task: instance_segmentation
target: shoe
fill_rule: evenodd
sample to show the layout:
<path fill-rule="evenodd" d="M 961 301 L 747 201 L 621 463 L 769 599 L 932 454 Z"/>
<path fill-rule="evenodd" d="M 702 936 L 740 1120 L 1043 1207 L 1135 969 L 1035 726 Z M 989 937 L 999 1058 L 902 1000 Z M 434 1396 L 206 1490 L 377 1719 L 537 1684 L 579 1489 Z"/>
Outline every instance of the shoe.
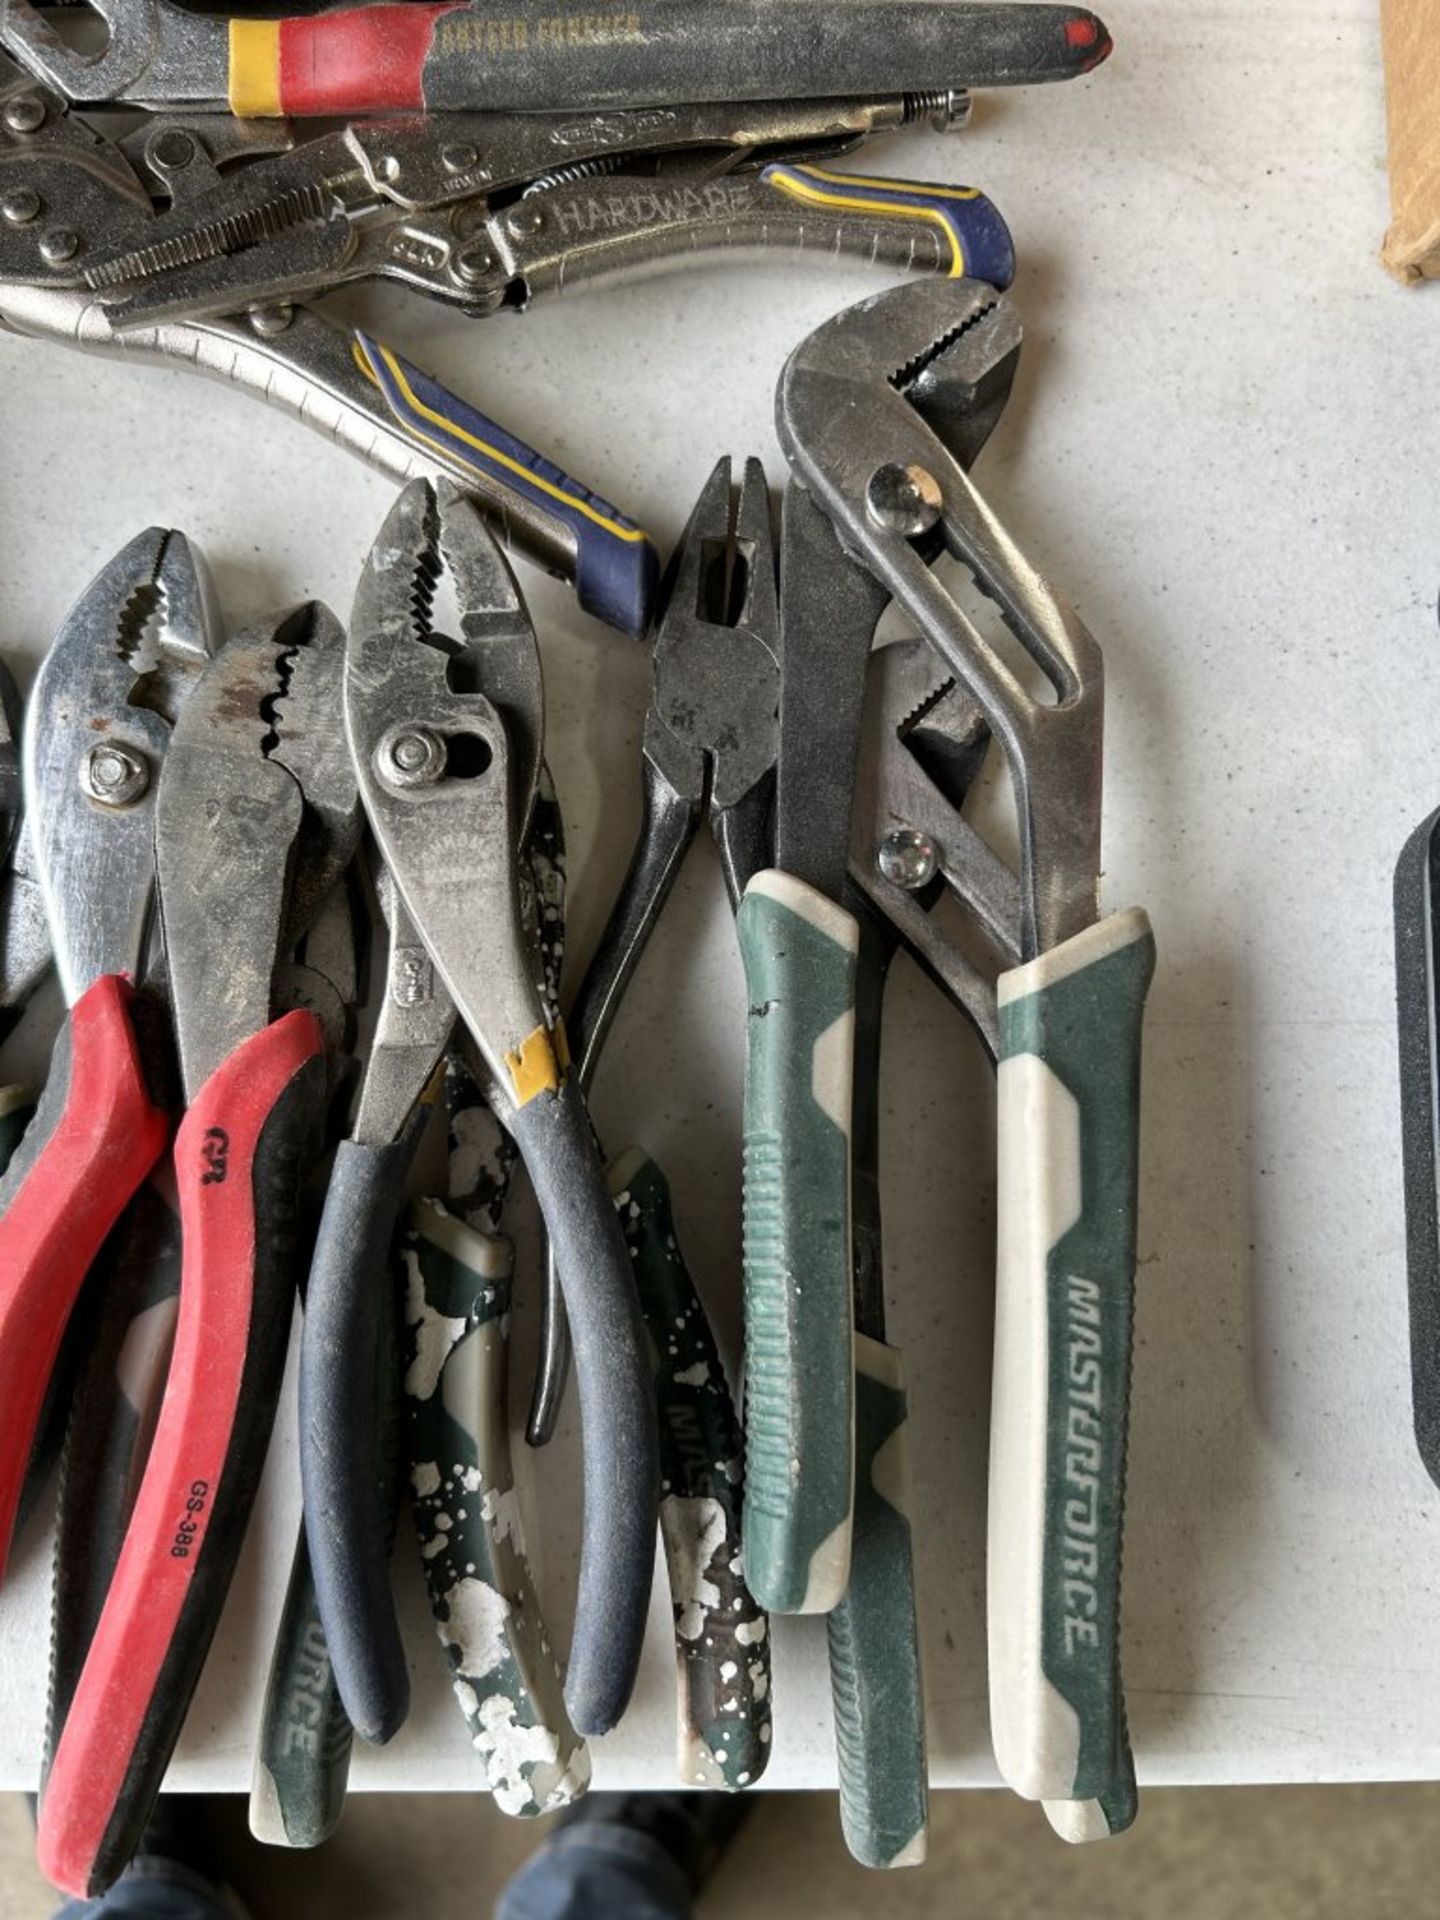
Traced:
<path fill-rule="evenodd" d="M 694 1895 L 707 1883 L 755 1807 L 753 1796 L 700 1790 L 606 1793 L 590 1792 L 558 1815 L 554 1830 L 587 1824 L 616 1826 L 648 1835 L 673 1859 Z"/>

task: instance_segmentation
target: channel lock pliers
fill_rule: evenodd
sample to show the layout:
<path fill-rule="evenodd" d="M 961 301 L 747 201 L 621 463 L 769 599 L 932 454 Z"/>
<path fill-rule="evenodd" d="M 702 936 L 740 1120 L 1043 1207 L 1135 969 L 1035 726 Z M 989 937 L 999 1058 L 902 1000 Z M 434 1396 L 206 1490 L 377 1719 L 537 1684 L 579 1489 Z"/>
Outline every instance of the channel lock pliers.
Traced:
<path fill-rule="evenodd" d="M 562 1033 L 543 1003 L 519 902 L 517 862 L 541 764 L 539 665 L 534 636 L 512 576 L 482 521 L 455 489 L 416 482 L 402 493 L 370 553 L 357 592 L 345 657 L 345 725 L 366 812 L 397 893 L 478 1054 L 487 1099 L 525 1160 L 555 1254 L 574 1338 L 585 1445 L 585 1508 L 577 1617 L 565 1690 L 571 1720 L 581 1735 L 607 1731 L 625 1710 L 638 1664 L 651 1580 L 658 1477 L 655 1425 L 644 1332 L 628 1258 L 579 1086 L 569 1067 Z M 455 584 L 462 634 L 447 636 L 432 627 L 433 591 L 444 573 Z"/>
<path fill-rule="evenodd" d="M 307 1009 L 273 1017 L 273 976 L 353 858 L 360 824 L 353 772 L 336 726 L 343 632 L 325 609 L 312 602 L 231 642 L 206 669 L 173 729 L 156 799 L 154 856 L 186 1113 L 173 1147 L 183 1239 L 179 1319 L 163 1404 L 119 1560 L 43 1786 L 38 1827 L 40 1866 L 60 1888 L 85 1896 L 105 1887 L 130 1857 L 157 1793 L 212 1637 L 254 1500 L 280 1385 L 294 1293 L 299 1183 L 312 1150 L 325 1081 L 323 1029 Z"/>
<path fill-rule="evenodd" d="M 413 110 L 583 110 L 668 105 L 677 100 L 732 100 L 861 94 L 883 87 L 998 86 L 1066 79 L 1095 67 L 1111 50 L 1105 28 L 1092 13 L 1064 4 L 980 4 L 967 0 L 852 0 L 841 32 L 825 0 L 715 0 L 699 15 L 682 0 L 640 0 L 626 11 L 586 12 L 584 0 L 552 0 L 544 16 L 496 15 L 473 0 L 344 7 L 277 21 L 197 16 L 166 0 L 97 0 L 110 37 L 102 53 L 75 53 L 27 0 L 9 0 L 1 31 L 9 47 L 39 76 L 75 101 L 223 110 L 239 115 L 347 116 Z"/>
<path fill-rule="evenodd" d="M 884 585 L 976 704 L 1007 758 L 1020 822 L 1018 964 L 998 977 L 999 1236 L 988 1563 L 992 1727 L 1001 1774 L 1025 1797 L 1093 1803 L 1107 1795 L 1125 1763 L 1119 1660 L 1119 1573 L 1134 1285 L 1140 1025 L 1155 952 L 1147 918 L 1138 908 L 1098 918 L 1103 687 L 1096 643 L 1024 558 L 911 397 L 931 365 L 977 317 L 972 288 L 934 283 L 895 290 L 859 304 L 820 328 L 794 353 L 782 377 L 776 420 L 790 461 L 846 546 Z M 1000 612 L 1053 691 L 1051 704 L 1032 696 L 964 611 L 916 546 L 936 531 Z"/>
<path fill-rule="evenodd" d="M 1020 894 L 1017 876 L 965 818 L 961 807 L 990 747 L 989 730 L 980 711 L 923 641 L 885 645 L 872 655 L 852 840 L 852 884 L 861 901 L 861 965 L 857 972 L 857 1068 L 864 1047 L 878 1044 L 878 1009 L 871 994 L 898 945 L 903 945 L 970 1023 L 993 1065 L 998 1054 L 1000 1027 L 996 985 L 998 972 L 1019 962 Z M 1094 1800 L 1046 1800 L 1045 1812 L 1056 1832 L 1071 1842 L 1093 1841 L 1128 1829 L 1139 1811 L 1135 1775 L 1122 1699 L 1118 1705 L 1117 1764 L 1108 1789 Z M 960 904 L 973 926 L 984 931 L 978 948 L 957 941 L 934 911 L 947 896 Z M 857 1194 L 862 1186 L 860 1145 L 870 1123 L 856 1094 Z M 898 1635 L 883 1662 L 868 1662 L 869 1679 L 882 1678 L 898 1657 Z M 888 1801 L 901 1770 L 893 1765 L 884 1773 Z M 857 1324 L 860 1316 L 860 1251 L 857 1234 Z M 893 1739 L 898 1715 L 890 1714 L 883 1738 Z M 866 952 L 875 956 L 869 986 L 866 980 Z"/>
<path fill-rule="evenodd" d="M 747 1563 L 757 1595 L 777 1612 L 829 1612 L 849 1587 L 854 1485 L 852 1146 L 854 983 L 860 932 L 846 900 L 850 826 L 868 654 L 890 593 L 841 538 L 797 467 L 783 497 L 780 558 L 781 673 L 776 746 L 773 845 L 768 866 L 752 876 L 737 917 L 749 997 L 745 1114 L 745 1289 L 747 1357 Z M 916 400 L 945 442 L 971 458 L 1003 406 L 1008 383 L 995 368 L 973 388 L 962 329 L 957 326 Z M 955 306 L 974 317 L 998 299 L 991 282 L 955 281 Z M 776 413 L 783 421 L 786 399 L 782 383 Z"/>
<path fill-rule="evenodd" d="M 163 1064 L 163 1012 L 136 994 L 146 963 L 154 906 L 154 819 L 159 777 L 181 707 L 217 641 L 195 557 L 183 536 L 155 527 L 138 536 L 100 572 L 67 617 L 43 661 L 28 709 L 24 739 L 24 783 L 29 799 L 23 846 L 34 865 L 68 1013 L 53 1053 L 44 1097 L 0 1187 L 0 1561 L 8 1548 L 30 1448 L 67 1321 L 101 1246 L 164 1149 L 171 1128 L 162 1091 L 151 1083 Z"/>
<path fill-rule="evenodd" d="M 916 1864 L 925 1858 L 928 1826 L 927 1756 L 913 1557 L 907 1402 L 903 1355 L 887 1338 L 879 1153 L 882 1014 L 890 964 L 903 938 L 888 895 L 882 904 L 855 881 L 857 859 L 873 872 L 873 848 L 879 846 L 888 869 L 912 884 L 917 877 L 904 834 L 868 831 L 873 814 L 891 802 L 896 753 L 887 751 L 901 723 L 926 710 L 935 677 L 933 657 L 916 643 L 871 651 L 865 666 L 862 725 L 851 814 L 851 883 L 843 896 L 859 927 L 854 982 L 855 1037 L 851 1125 L 851 1238 L 855 1348 L 855 1464 L 851 1558 L 846 1593 L 827 1617 L 842 1827 L 850 1853 L 867 1866 L 889 1868 Z M 1000 303 L 956 341 L 931 376 L 926 417 L 941 423 L 945 442 L 968 469 L 1004 411 L 1018 359 L 1019 327 L 1009 303 Z M 935 758 L 948 774 L 947 792 L 958 809 L 982 766 L 989 735 L 977 710 L 958 701 Z M 912 892 L 896 885 L 893 897 L 911 906 Z"/>

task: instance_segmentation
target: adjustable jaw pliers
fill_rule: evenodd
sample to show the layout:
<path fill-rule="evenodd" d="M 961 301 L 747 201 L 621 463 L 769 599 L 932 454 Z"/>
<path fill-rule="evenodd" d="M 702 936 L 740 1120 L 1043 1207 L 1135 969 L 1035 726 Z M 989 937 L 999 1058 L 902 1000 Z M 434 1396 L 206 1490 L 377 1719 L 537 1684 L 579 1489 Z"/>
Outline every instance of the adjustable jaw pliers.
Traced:
<path fill-rule="evenodd" d="M 39 1811 L 39 1861 L 50 1878 L 68 1891 L 92 1893 L 110 1882 L 133 1850 L 167 1766 L 230 1583 L 258 1483 L 279 1390 L 294 1294 L 299 1182 L 312 1153 L 325 1084 L 323 1030 L 312 1011 L 273 1015 L 276 962 L 296 944 L 354 855 L 360 819 L 352 770 L 335 728 L 343 636 L 331 614 L 313 603 L 231 642 L 205 670 L 173 729 L 155 801 L 154 856 L 185 1112 L 173 1146 L 183 1242 L 179 1316 L 163 1404 L 115 1572 L 55 1748 Z"/>
<path fill-rule="evenodd" d="M 217 642 L 194 557 L 181 535 L 150 528 L 110 562 L 71 611 L 43 661 L 28 709 L 24 741 L 24 783 L 29 802 L 23 842 L 44 906 L 68 1015 L 54 1050 L 45 1095 L 0 1190 L 0 1560 L 9 1544 L 27 1457 L 67 1320 L 102 1243 L 159 1157 L 169 1136 L 168 1112 L 151 1083 L 157 1068 L 155 1033 L 135 1027 L 153 1008 L 137 998 L 136 984 L 144 974 L 154 909 L 154 818 L 159 779 L 179 710 Z"/>
<path fill-rule="evenodd" d="M 573 1330 L 585 1445 L 585 1507 L 577 1617 L 566 1684 L 566 1704 L 580 1734 L 604 1732 L 619 1719 L 634 1684 L 651 1584 L 658 1473 L 648 1354 L 629 1261 L 582 1096 L 559 1029 L 541 996 L 519 898 L 518 857 L 533 803 L 541 756 L 538 652 L 513 576 L 473 508 L 453 489 L 415 483 L 400 496 L 366 563 L 354 605 L 344 676 L 345 725 L 367 816 L 399 897 L 464 1025 L 491 1107 L 520 1149 L 544 1216 Z M 461 636 L 434 631 L 430 609 L 442 570 L 453 579 L 461 611 Z"/>
<path fill-rule="evenodd" d="M 912 399 L 932 365 L 978 317 L 964 288 L 930 284 L 879 295 L 825 324 L 796 351 L 783 375 L 777 417 L 788 456 L 846 545 L 897 600 L 982 714 L 1012 774 L 1021 831 L 1017 924 L 1009 932 L 1021 963 L 999 974 L 999 1245 L 990 1503 L 989 1598 L 992 1725 L 1001 1772 L 1024 1796 L 1094 1806 L 1118 1791 L 1130 1769 L 1118 1664 L 1119 1569 L 1134 1281 L 1140 1022 L 1155 951 L 1146 916 L 1136 909 L 1098 919 L 1102 699 L 1099 651 L 1081 623 L 1026 561 Z M 919 548 L 932 532 L 975 578 L 1054 691 L 1051 705 L 1030 694 L 964 613 Z"/>

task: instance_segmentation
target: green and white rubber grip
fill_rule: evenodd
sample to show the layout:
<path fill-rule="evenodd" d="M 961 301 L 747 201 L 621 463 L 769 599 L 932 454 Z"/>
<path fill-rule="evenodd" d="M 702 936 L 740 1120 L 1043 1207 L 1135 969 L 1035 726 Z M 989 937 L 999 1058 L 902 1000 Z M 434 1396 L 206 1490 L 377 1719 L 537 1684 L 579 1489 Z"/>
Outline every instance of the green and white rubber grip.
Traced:
<path fill-rule="evenodd" d="M 849 1852 L 864 1866 L 883 1869 L 919 1865 L 925 1860 L 928 1816 L 927 1757 L 912 1549 L 912 1499 L 907 1438 L 908 1409 L 899 1350 L 859 1334 L 856 1339 L 856 1477 L 853 1546 L 849 1590 L 827 1620 L 842 1826 Z"/>
<path fill-rule="evenodd" d="M 1000 1774 L 1015 1791 L 1030 1799 L 1094 1801 L 1110 1794 L 1119 1770 L 1123 1710 L 1119 1664 L 1120 1570 L 1134 1294 L 1141 1024 L 1155 948 L 1147 916 L 1133 908 L 1110 917 L 999 979 L 997 1286 L 989 1493 L 988 1626 L 992 1731 Z"/>
<path fill-rule="evenodd" d="M 452 1684 L 493 1797 L 502 1811 L 518 1817 L 538 1816 L 566 1805 L 584 1792 L 590 1781 L 589 1752 L 567 1716 L 560 1672 L 545 1631 L 525 1551 L 510 1450 L 506 1379 L 513 1254 L 508 1240 L 475 1233 L 434 1200 L 415 1205 L 402 1246 L 406 1277 L 407 1364 L 403 1383 L 408 1410 L 413 1507 L 433 1616 L 452 1669 Z"/>
<path fill-rule="evenodd" d="M 660 1524 L 672 1599 L 677 1669 L 677 1768 L 682 1783 L 732 1792 L 753 1785 L 765 1771 L 772 1747 L 769 1621 L 748 1587 L 742 1550 L 743 1438 L 714 1335 L 677 1243 L 668 1186 L 659 1168 L 641 1149 L 632 1147 L 614 1161 L 608 1173 L 635 1275 L 655 1370 L 661 1468 Z"/>
<path fill-rule="evenodd" d="M 1123 1716 L 1117 1732 L 1117 1770 L 1107 1791 L 1094 1800 L 1048 1800 L 1043 1803 L 1045 1815 L 1055 1833 L 1070 1844 L 1085 1844 L 1117 1836 L 1133 1825 L 1138 1813 L 1138 1791 L 1133 1758 Z"/>
<path fill-rule="evenodd" d="M 856 922 L 841 907 L 791 875 L 770 869 L 749 881 L 736 922 L 749 999 L 744 1117 L 744 1235 L 746 1418 L 745 1554 L 750 1585 L 761 1605 L 780 1613 L 826 1613 L 841 1601 L 848 1583 L 853 1489 L 854 1380 L 850 1200 Z"/>
<path fill-rule="evenodd" d="M 336 1830 L 346 1799 L 353 1731 L 339 1696 L 314 1588 L 304 1527 L 300 1528 L 268 1680 L 254 1762 L 248 1814 L 251 1834 L 266 1845 L 303 1849 L 318 1847 Z"/>

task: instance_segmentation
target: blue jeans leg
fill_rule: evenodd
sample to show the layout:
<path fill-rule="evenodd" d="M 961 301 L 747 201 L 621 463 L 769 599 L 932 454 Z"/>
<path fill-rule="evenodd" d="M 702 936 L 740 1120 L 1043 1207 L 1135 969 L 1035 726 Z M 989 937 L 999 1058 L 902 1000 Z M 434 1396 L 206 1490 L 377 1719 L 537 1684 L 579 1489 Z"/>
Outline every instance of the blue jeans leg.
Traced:
<path fill-rule="evenodd" d="M 178 1862 L 143 1856 L 135 1860 L 105 1894 L 91 1901 L 68 1901 L 58 1912 L 55 1920 L 233 1920 L 234 1909 L 225 1905 L 213 1886 Z"/>
<path fill-rule="evenodd" d="M 506 1887 L 495 1909 L 494 1920 L 693 1920 L 689 1884 L 672 1856 L 647 1833 L 610 1823 L 580 1821 L 561 1829 L 545 1843 Z"/>

